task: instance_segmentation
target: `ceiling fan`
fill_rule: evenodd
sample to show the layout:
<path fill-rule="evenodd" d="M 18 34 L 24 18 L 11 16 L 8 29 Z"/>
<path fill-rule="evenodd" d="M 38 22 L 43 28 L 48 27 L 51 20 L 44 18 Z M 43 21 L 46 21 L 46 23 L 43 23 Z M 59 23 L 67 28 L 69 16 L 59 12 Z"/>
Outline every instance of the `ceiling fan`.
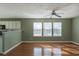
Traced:
<path fill-rule="evenodd" d="M 65 14 L 63 13 L 57 13 L 56 11 L 60 9 L 55 9 L 53 10 L 52 10 L 50 14 L 46 16 L 50 16 L 51 19 L 54 15 L 55 16 L 61 18 L 62 16 L 58 14 Z"/>
<path fill-rule="evenodd" d="M 54 16 L 61 17 L 63 16 L 60 16 L 57 12 L 56 14 L 56 10 L 52 10 L 51 16 L 56 15 Z"/>

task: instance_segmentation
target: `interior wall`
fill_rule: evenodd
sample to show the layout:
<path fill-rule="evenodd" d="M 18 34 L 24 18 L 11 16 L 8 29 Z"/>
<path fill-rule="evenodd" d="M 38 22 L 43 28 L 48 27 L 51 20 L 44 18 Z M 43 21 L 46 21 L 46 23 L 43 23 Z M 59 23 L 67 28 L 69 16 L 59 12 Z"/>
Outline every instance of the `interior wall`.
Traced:
<path fill-rule="evenodd" d="M 13 30 L 15 31 L 8 31 L 4 33 L 4 39 L 3 37 L 4 41 L 4 47 L 3 51 L 5 51 L 11 48 L 18 43 L 21 42 L 21 31 L 17 30 Z"/>
<path fill-rule="evenodd" d="M 71 41 L 72 39 L 72 20 L 70 19 L 50 19 L 36 18 L 32 18 L 28 19 L 22 19 L 22 40 L 25 41 Z M 36 22 L 53 22 L 51 23 L 56 22 L 62 22 L 62 37 L 52 37 L 54 36 L 50 37 L 33 37 L 33 23 Z"/>
<path fill-rule="evenodd" d="M 22 41 L 71 41 L 72 39 L 72 22 L 71 18 L 59 19 L 53 19 L 43 18 L 45 19 L 41 18 L 8 18 L 10 19 L 6 18 L 2 18 L 1 20 L 0 18 L 0 21 L 21 21 L 22 37 Z M 50 37 L 33 37 L 33 22 L 53 22 L 51 23 L 55 22 L 59 22 L 57 21 L 62 22 L 62 37 L 52 37 L 54 36 Z"/>
<path fill-rule="evenodd" d="M 75 17 L 73 20 L 72 25 L 73 26 L 72 29 L 73 29 L 72 32 L 72 40 L 75 42 L 79 43 L 79 17 Z"/>

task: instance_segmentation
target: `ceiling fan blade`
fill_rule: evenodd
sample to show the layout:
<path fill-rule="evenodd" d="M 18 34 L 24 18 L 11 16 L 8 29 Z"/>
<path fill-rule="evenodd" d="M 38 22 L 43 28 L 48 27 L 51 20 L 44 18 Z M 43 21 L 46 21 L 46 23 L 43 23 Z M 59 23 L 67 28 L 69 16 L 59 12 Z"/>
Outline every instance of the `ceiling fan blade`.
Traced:
<path fill-rule="evenodd" d="M 62 16 L 55 14 L 55 16 L 60 17 Z"/>

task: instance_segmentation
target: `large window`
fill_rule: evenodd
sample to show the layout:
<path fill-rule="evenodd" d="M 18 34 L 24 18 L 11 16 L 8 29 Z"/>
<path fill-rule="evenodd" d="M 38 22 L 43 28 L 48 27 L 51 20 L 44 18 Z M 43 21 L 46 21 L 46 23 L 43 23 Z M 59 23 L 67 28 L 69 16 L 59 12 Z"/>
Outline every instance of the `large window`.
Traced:
<path fill-rule="evenodd" d="M 43 36 L 52 36 L 52 23 L 48 22 L 44 23 L 43 24 Z"/>
<path fill-rule="evenodd" d="M 60 22 L 54 22 L 53 25 L 53 36 L 62 36 L 62 23 Z"/>
<path fill-rule="evenodd" d="M 42 23 L 40 22 L 37 22 L 33 23 L 33 36 L 42 36 Z"/>
<path fill-rule="evenodd" d="M 62 36 L 62 23 L 61 22 L 53 22 L 53 26 L 52 26 L 52 23 L 51 22 L 45 22 L 42 24 L 42 22 L 35 22 L 33 23 L 33 36 L 38 36 L 38 37 L 44 36 L 45 37 L 46 36 L 46 37 L 52 37 L 52 32 L 54 37 L 56 36 L 57 38 L 58 36 Z M 53 28 L 52 27 L 53 27 Z"/>

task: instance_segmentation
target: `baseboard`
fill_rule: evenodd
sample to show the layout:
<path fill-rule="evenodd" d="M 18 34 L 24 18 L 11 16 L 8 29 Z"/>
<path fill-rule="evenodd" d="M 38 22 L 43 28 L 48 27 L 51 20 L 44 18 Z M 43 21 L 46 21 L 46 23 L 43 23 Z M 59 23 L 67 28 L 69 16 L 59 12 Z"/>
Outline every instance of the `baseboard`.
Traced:
<path fill-rule="evenodd" d="M 2 53 L 5 54 L 6 54 L 18 46 L 23 42 L 20 42 L 18 43 L 9 49 Z"/>
<path fill-rule="evenodd" d="M 71 41 L 22 41 L 22 43 L 71 43 Z"/>
<path fill-rule="evenodd" d="M 79 43 L 72 41 L 73 44 L 79 45 Z"/>

